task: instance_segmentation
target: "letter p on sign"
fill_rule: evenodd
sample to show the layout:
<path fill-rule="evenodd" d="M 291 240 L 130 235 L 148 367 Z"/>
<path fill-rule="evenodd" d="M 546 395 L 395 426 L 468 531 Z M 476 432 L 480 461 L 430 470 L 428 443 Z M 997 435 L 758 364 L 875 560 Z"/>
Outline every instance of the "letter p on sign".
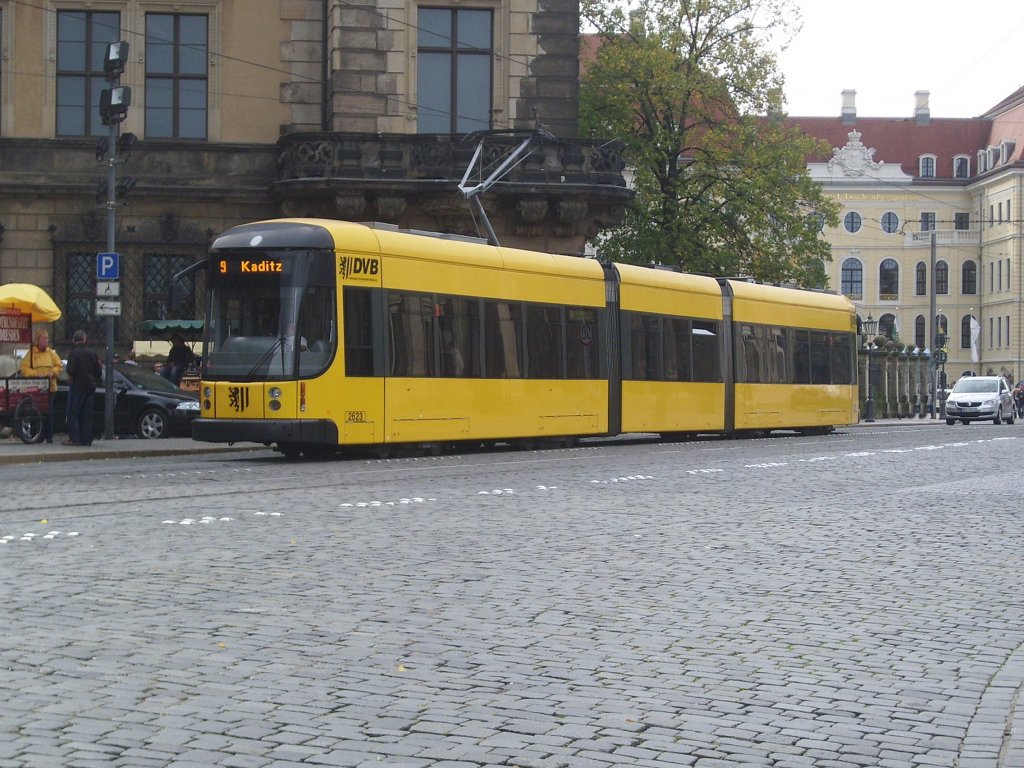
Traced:
<path fill-rule="evenodd" d="M 115 252 L 102 252 L 97 254 L 97 280 L 119 280 L 119 254 Z"/>

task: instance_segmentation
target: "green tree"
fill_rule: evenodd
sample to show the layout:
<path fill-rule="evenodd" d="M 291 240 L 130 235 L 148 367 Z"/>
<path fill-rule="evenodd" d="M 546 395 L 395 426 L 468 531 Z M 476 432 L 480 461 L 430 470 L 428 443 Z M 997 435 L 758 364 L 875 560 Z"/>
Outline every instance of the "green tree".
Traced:
<path fill-rule="evenodd" d="M 610 231 L 600 245 L 602 253 L 620 261 L 677 265 L 689 272 L 723 276 L 748 275 L 765 282 L 792 281 L 811 288 L 826 285 L 824 262 L 831 259 L 829 245 L 820 235 L 821 224 L 838 225 L 838 206 L 807 174 L 806 157 L 829 149 L 785 124 L 782 113 L 782 80 L 769 45 L 787 32 L 786 18 L 797 18 L 786 0 L 642 0 L 630 11 L 622 9 L 620 0 L 582 0 L 584 20 L 596 29 L 601 43 L 594 60 L 587 64 L 581 83 L 581 119 L 585 132 L 618 138 L 627 143 L 627 164 L 635 174 L 636 197 L 620 226 Z"/>

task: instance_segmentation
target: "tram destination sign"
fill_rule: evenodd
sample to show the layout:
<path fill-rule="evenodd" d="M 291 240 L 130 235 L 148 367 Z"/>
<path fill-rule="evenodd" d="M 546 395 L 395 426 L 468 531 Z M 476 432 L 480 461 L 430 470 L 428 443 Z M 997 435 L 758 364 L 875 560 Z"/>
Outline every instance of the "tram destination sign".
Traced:
<path fill-rule="evenodd" d="M 283 272 L 283 264 L 280 259 L 270 258 L 245 258 L 241 259 L 218 259 L 217 264 L 217 272 L 222 275 L 238 275 L 242 276 L 278 274 Z"/>

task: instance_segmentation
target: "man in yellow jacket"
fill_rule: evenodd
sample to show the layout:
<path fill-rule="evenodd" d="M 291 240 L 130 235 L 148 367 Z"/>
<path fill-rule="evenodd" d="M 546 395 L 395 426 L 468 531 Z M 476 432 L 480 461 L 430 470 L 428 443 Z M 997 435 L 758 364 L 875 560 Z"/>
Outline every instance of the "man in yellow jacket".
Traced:
<path fill-rule="evenodd" d="M 48 334 L 44 332 L 39 332 L 36 337 L 36 343 L 32 345 L 22 359 L 21 368 L 22 377 L 49 378 L 49 395 L 47 412 L 44 423 L 44 437 L 47 443 L 52 443 L 53 426 L 52 419 L 52 399 L 57 387 L 57 378 L 62 370 L 62 364 L 60 356 L 48 345 Z"/>

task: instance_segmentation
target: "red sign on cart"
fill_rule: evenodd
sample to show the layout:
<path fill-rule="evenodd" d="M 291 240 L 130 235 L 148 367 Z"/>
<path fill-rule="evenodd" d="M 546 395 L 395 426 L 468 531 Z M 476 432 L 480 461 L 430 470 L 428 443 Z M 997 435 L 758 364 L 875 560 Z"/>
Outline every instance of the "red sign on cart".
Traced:
<path fill-rule="evenodd" d="M 8 342 L 18 344 L 31 343 L 31 316 L 27 314 L 20 314 L 0 313 L 0 342 Z"/>

